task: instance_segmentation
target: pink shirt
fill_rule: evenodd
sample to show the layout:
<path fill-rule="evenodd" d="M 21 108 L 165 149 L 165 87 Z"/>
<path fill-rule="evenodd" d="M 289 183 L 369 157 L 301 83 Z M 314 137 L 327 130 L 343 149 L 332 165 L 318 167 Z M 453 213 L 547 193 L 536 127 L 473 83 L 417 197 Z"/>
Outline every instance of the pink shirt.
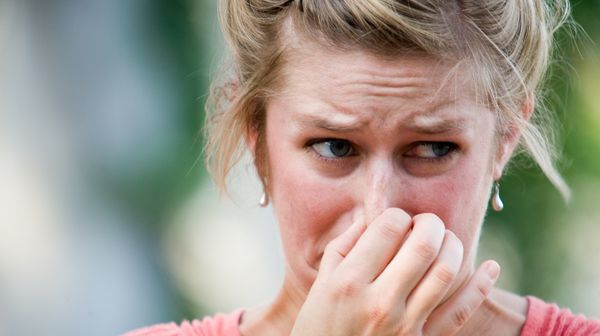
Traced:
<path fill-rule="evenodd" d="M 527 296 L 529 307 L 526 321 L 521 332 L 521 336 L 600 336 L 600 320 L 588 319 L 581 315 L 574 315 L 567 309 L 560 310 L 556 304 L 548 304 L 534 297 Z M 124 334 L 123 336 L 240 336 L 239 325 L 243 310 L 239 309 L 230 314 L 218 314 L 211 317 L 206 317 L 200 321 L 196 320 L 190 322 L 186 321 L 179 325 L 174 323 L 158 325 L 141 329 Z"/>
<path fill-rule="evenodd" d="M 226 336 L 241 336 L 239 329 L 239 324 L 243 310 L 239 309 L 229 314 L 217 314 L 213 316 L 204 318 L 200 321 L 195 319 L 191 322 L 185 321 L 179 325 L 172 323 L 153 326 L 140 329 L 127 333 L 121 336 Z"/>
<path fill-rule="evenodd" d="M 522 330 L 521 336 L 585 336 L 600 335 L 600 321 L 586 318 L 582 315 L 574 315 L 567 309 L 561 309 L 555 304 L 548 304 L 535 297 L 527 296 L 529 305 L 527 318 Z"/>

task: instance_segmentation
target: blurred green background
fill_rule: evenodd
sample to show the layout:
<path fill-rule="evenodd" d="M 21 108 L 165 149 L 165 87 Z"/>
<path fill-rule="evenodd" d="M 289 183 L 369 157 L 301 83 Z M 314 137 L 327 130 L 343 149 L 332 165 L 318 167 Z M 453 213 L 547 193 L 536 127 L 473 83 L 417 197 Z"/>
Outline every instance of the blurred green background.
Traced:
<path fill-rule="evenodd" d="M 203 110 L 209 79 L 225 56 L 214 0 L 0 0 L 0 335 L 115 335 L 143 325 L 186 319 L 266 302 L 278 289 L 282 274 L 282 258 L 272 213 L 257 206 L 260 190 L 246 162 L 235 172 L 233 201 L 219 199 L 205 173 L 201 156 Z M 560 146 L 565 156 L 560 164 L 573 191 L 573 201 L 567 206 L 535 166 L 523 160 L 502 180 L 502 195 L 507 208 L 501 213 L 489 213 L 481 243 L 481 258 L 497 258 L 504 269 L 499 285 L 522 294 L 535 295 L 589 315 L 600 317 L 600 55 L 596 44 L 600 39 L 600 1 L 582 0 L 573 3 L 573 18 L 590 37 L 579 34 L 577 41 L 563 33 L 558 41 L 564 51 L 564 61 L 557 62 L 549 83 L 555 89 L 547 101 L 558 117 Z"/>

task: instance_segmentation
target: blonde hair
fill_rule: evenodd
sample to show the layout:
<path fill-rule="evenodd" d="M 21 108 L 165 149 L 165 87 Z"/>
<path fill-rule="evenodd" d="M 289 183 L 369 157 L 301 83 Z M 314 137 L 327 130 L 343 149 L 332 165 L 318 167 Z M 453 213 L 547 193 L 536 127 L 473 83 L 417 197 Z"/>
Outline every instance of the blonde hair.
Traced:
<path fill-rule="evenodd" d="M 233 66 L 222 79 L 213 81 L 207 107 L 205 155 L 208 167 L 220 190 L 226 190 L 228 172 L 244 153 L 246 136 L 253 130 L 258 134 L 255 156 L 255 163 L 261 182 L 268 187 L 268 168 L 264 143 L 265 103 L 270 93 L 276 89 L 282 68 L 286 61 L 285 46 L 286 23 L 297 34 L 336 48 L 365 50 L 383 56 L 394 56 L 409 53 L 423 53 L 444 59 L 467 60 L 478 71 L 471 71 L 474 81 L 481 90 L 480 99 L 497 112 L 498 132 L 512 132 L 516 127 L 522 131 L 520 148 L 529 154 L 554 186 L 568 199 L 570 191 L 556 167 L 557 152 L 554 145 L 550 113 L 542 106 L 541 84 L 548 67 L 552 49 L 553 34 L 569 19 L 569 0 L 546 1 L 542 0 L 221 0 L 220 5 L 220 17 L 225 36 L 233 55 Z M 530 121 L 523 118 L 523 108 L 527 105 L 537 107 Z"/>

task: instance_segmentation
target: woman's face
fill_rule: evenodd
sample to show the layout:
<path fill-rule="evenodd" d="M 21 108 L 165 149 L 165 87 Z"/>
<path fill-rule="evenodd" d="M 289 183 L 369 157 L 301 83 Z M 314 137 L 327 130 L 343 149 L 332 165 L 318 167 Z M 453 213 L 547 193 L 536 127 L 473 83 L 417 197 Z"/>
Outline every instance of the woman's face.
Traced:
<path fill-rule="evenodd" d="M 267 103 L 266 142 L 268 154 L 270 195 L 279 224 L 287 261 L 287 276 L 308 290 L 316 276 L 325 246 L 349 226 L 357 212 L 363 212 L 367 225 L 386 208 L 394 207 L 402 209 L 412 216 L 421 213 L 434 213 L 461 239 L 466 254 L 462 272 L 463 277 L 470 271 L 493 180 L 501 171 L 507 155 L 499 153 L 504 146 L 495 141 L 495 118 L 493 112 L 475 103 L 474 89 L 462 70 L 451 71 L 452 66 L 424 56 L 399 57 L 391 61 L 363 52 L 334 52 L 320 47 L 306 52 L 298 51 L 285 68 L 284 89 Z"/>

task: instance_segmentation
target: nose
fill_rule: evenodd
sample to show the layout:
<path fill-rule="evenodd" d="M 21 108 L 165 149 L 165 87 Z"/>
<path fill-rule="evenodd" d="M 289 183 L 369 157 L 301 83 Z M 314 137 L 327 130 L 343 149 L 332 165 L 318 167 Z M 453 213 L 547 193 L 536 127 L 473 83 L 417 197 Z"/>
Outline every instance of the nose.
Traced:
<path fill-rule="evenodd" d="M 361 193 L 358 203 L 362 203 L 364 218 L 367 225 L 369 224 L 386 209 L 392 207 L 401 207 L 401 203 L 400 199 L 402 191 L 400 178 L 394 166 L 394 161 L 387 159 L 373 160 L 366 168 L 364 174 L 361 178 L 363 185 L 361 189 Z"/>

